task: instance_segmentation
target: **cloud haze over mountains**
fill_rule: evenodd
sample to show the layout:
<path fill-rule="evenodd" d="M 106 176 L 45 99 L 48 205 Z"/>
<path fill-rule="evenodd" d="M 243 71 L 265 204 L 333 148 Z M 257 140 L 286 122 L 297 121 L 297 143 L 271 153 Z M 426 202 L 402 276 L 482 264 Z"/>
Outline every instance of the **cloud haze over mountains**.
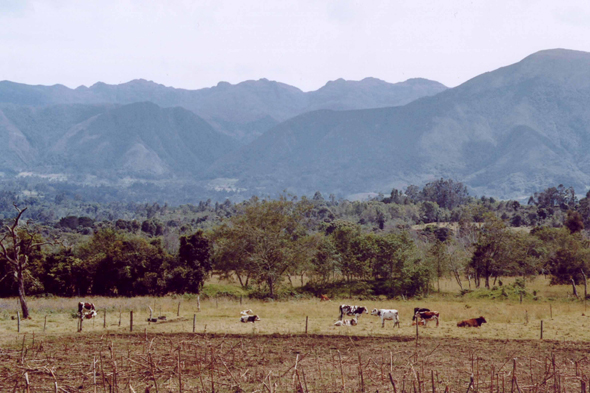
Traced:
<path fill-rule="evenodd" d="M 141 179 L 156 182 L 161 179 L 208 184 L 228 182 L 245 197 L 252 194 L 267 194 L 288 190 L 300 195 L 318 191 L 344 196 L 361 193 L 382 192 L 443 177 L 463 181 L 475 194 L 502 197 L 521 197 L 560 183 L 585 191 L 590 182 L 590 53 L 558 49 L 538 52 L 517 63 L 480 75 L 451 90 L 434 81 L 415 79 L 393 84 L 369 77 L 361 81 L 336 80 L 313 92 L 304 92 L 292 86 L 264 79 L 231 85 L 223 82 L 212 88 L 196 90 L 175 89 L 139 79 L 119 85 L 96 84 L 90 87 L 32 86 L 5 81 L 0 83 L 0 169 L 7 179 L 21 172 L 64 174 L 72 181 L 111 181 Z"/>

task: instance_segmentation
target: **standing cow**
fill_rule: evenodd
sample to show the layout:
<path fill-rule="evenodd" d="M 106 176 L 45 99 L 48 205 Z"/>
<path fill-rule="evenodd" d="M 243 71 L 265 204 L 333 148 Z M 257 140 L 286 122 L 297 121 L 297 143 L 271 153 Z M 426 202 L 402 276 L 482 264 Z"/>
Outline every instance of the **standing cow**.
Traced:
<path fill-rule="evenodd" d="M 412 320 L 415 321 L 416 317 L 416 313 L 421 312 L 427 312 L 431 311 L 430 309 L 426 308 L 421 308 L 417 307 L 413 309 L 415 310 L 414 311 Z"/>
<path fill-rule="evenodd" d="M 343 320 L 344 315 L 351 316 L 355 317 L 358 321 L 358 319 L 362 314 L 368 314 L 368 310 L 366 307 L 362 306 L 358 306 L 344 305 L 345 304 L 339 306 L 340 313 L 339 320 Z"/>
<path fill-rule="evenodd" d="M 419 322 L 423 321 L 425 328 L 429 321 L 436 320 L 436 327 L 440 326 L 439 325 L 439 312 L 435 311 L 421 311 L 423 312 L 418 311 L 415 315 L 415 319 Z"/>
<path fill-rule="evenodd" d="M 401 328 L 399 319 L 398 310 L 390 309 L 392 310 L 384 309 L 373 309 L 371 313 L 371 315 L 378 316 L 381 318 L 382 324 L 382 329 L 384 326 L 384 321 L 387 320 L 392 320 L 394 324 L 393 325 L 394 329 L 396 325 L 400 328 Z"/>
<path fill-rule="evenodd" d="M 92 303 L 83 302 L 79 302 L 78 307 L 78 314 L 81 320 L 82 318 L 91 319 L 97 315 L 96 309 L 94 304 Z"/>

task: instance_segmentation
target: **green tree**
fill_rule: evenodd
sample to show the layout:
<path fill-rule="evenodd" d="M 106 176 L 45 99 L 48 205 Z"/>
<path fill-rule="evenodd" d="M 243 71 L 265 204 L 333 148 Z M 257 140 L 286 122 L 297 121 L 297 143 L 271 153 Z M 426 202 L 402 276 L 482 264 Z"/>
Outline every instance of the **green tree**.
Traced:
<path fill-rule="evenodd" d="M 178 255 L 170 273 L 171 278 L 167 279 L 167 286 L 169 291 L 177 293 L 200 293 L 205 280 L 208 276 L 212 269 L 212 248 L 210 240 L 204 234 L 202 230 L 199 230 L 195 233 L 188 236 L 181 236 Z"/>
<path fill-rule="evenodd" d="M 109 296 L 120 295 L 125 296 L 148 295 L 156 295 L 163 294 L 166 289 L 166 280 L 165 276 L 166 268 L 171 265 L 171 257 L 164 249 L 160 239 L 154 239 L 149 242 L 143 238 L 119 232 L 107 227 L 95 233 L 89 242 L 81 246 L 78 254 L 79 258 L 86 261 L 88 270 L 92 277 L 92 293 L 96 295 L 105 295 Z"/>
<path fill-rule="evenodd" d="M 490 277 L 497 277 L 502 274 L 510 274 L 511 263 L 513 262 L 511 254 L 515 245 L 512 241 L 512 233 L 507 228 L 505 223 L 494 215 L 490 213 L 485 216 L 485 220 L 479 231 L 477 242 L 469 265 L 475 273 L 475 278 L 476 286 L 479 287 L 481 283 L 481 279 L 485 279 L 485 287 L 490 289 Z"/>
<path fill-rule="evenodd" d="M 296 204 L 282 196 L 279 200 L 261 202 L 257 200 L 251 201 L 242 206 L 242 211 L 217 228 L 214 235 L 215 241 L 214 246 L 215 250 L 216 268 L 220 266 L 227 267 L 227 257 L 235 256 L 247 266 L 248 273 L 255 279 L 257 283 L 266 285 L 271 298 L 276 297 L 276 289 L 281 283 L 287 272 L 295 265 L 301 262 L 301 256 L 305 254 L 306 240 L 306 230 L 303 223 L 308 205 Z M 221 265 L 217 263 L 219 257 L 222 261 Z M 232 267 L 239 262 L 234 260 Z"/>

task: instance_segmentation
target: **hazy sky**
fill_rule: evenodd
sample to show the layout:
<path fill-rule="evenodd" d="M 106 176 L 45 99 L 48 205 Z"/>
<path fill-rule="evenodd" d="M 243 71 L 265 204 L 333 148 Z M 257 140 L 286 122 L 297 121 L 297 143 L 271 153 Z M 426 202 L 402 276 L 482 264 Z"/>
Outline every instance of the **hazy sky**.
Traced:
<path fill-rule="evenodd" d="M 247 0 L 226 1 L 72 0 L 29 1 L 25 0 L 0 0 L 0 79 L 32 84 L 90 85 L 98 81 L 115 84 L 141 78 L 172 86 L 192 89 L 211 86 L 220 81 L 235 83 L 249 79 L 267 78 L 287 83 L 305 90 L 314 90 L 337 78 L 356 80 L 371 76 L 394 83 L 418 76 L 436 80 L 450 86 L 455 86 L 481 73 L 516 62 L 538 50 L 560 47 L 590 52 L 590 2 L 561 0 L 508 1 L 400 0 L 325 1 Z"/>

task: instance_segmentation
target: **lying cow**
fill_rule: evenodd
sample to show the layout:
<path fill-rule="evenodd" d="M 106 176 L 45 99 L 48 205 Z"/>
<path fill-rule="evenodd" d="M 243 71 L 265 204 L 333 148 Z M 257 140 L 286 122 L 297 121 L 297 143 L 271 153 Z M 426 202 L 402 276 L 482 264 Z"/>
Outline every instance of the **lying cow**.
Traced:
<path fill-rule="evenodd" d="M 94 304 L 92 303 L 83 302 L 79 302 L 78 307 L 78 314 L 81 320 L 82 318 L 91 319 L 97 315 L 96 309 Z"/>
<path fill-rule="evenodd" d="M 351 316 L 355 317 L 357 319 L 363 314 L 368 314 L 368 310 L 366 307 L 362 306 L 358 306 L 344 305 L 345 304 L 339 306 L 340 313 L 339 320 L 343 320 L 344 315 Z"/>
<path fill-rule="evenodd" d="M 411 325 L 411 326 L 415 326 L 417 322 L 418 324 L 418 326 L 423 326 L 425 325 L 425 321 L 421 320 L 422 321 L 418 321 L 414 320 Z"/>
<path fill-rule="evenodd" d="M 416 307 L 418 308 L 414 308 L 414 311 L 412 320 L 414 321 L 416 318 L 416 313 L 421 312 L 427 312 L 431 311 L 430 309 L 426 308 L 420 308 Z"/>
<path fill-rule="evenodd" d="M 423 312 L 418 311 L 415 315 L 415 317 L 418 321 L 419 322 L 423 321 L 424 322 L 424 326 L 426 327 L 428 322 L 434 320 L 436 320 L 436 327 L 440 326 L 439 325 L 439 312 L 435 311 L 421 311 Z"/>
<path fill-rule="evenodd" d="M 244 310 L 239 313 L 243 316 L 247 316 L 253 314 L 253 311 L 250 309 L 246 310 Z"/>
<path fill-rule="evenodd" d="M 327 295 L 323 294 L 321 295 L 320 296 L 320 301 L 329 301 L 331 300 Z"/>
<path fill-rule="evenodd" d="M 244 323 L 248 323 L 249 322 L 254 323 L 261 320 L 257 315 L 244 315 L 240 318 L 240 322 Z"/>
<path fill-rule="evenodd" d="M 398 310 L 390 309 L 392 310 L 384 309 L 373 309 L 371 313 L 371 315 L 378 316 L 381 318 L 382 324 L 382 329 L 384 326 L 384 321 L 387 320 L 392 320 L 394 324 L 393 323 L 393 327 L 398 326 L 399 329 L 400 327 L 399 317 L 398 314 Z"/>
<path fill-rule="evenodd" d="M 487 322 L 483 316 L 481 316 L 478 318 L 465 320 L 457 323 L 458 328 L 459 327 L 480 327 L 483 323 L 487 323 Z"/>
<path fill-rule="evenodd" d="M 340 320 L 334 323 L 334 326 L 356 326 L 358 323 L 357 319 L 349 319 L 347 320 Z"/>

